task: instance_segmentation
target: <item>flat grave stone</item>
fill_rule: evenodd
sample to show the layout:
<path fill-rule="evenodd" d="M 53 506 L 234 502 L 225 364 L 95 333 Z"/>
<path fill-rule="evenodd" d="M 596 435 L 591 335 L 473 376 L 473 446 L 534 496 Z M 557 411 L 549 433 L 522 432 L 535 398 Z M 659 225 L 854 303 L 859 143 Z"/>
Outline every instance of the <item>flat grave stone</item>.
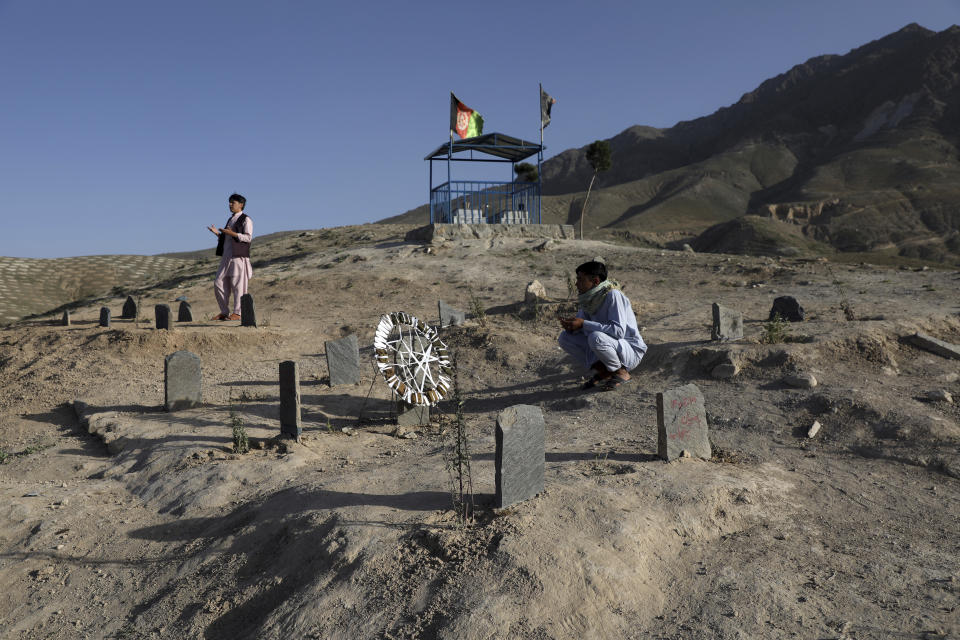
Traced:
<path fill-rule="evenodd" d="M 165 391 L 165 408 L 169 412 L 190 408 L 197 406 L 202 402 L 202 379 L 201 360 L 197 355 L 185 350 L 180 350 L 165 357 L 164 373 Z"/>
<path fill-rule="evenodd" d="M 430 422 L 429 419 L 429 406 L 425 405 L 410 405 L 402 401 L 398 401 L 397 406 L 397 418 L 396 423 L 398 427 L 411 427 L 428 426 Z"/>
<path fill-rule="evenodd" d="M 545 428 L 543 415 L 540 408 L 532 405 L 515 405 L 504 410 L 499 414 L 496 424 L 495 481 L 495 507 L 500 508 L 532 498 L 544 490 L 545 448 Z"/>
<path fill-rule="evenodd" d="M 241 326 L 249 326 L 256 327 L 257 325 L 253 296 L 249 293 L 241 296 Z"/>
<path fill-rule="evenodd" d="M 161 330 L 170 330 L 170 321 L 171 311 L 169 305 L 163 304 L 157 304 L 155 307 L 155 315 L 156 329 Z"/>
<path fill-rule="evenodd" d="M 657 394 L 658 442 L 658 456 L 667 461 L 676 460 L 685 450 L 692 457 L 709 459 L 712 453 L 710 445 L 703 394 L 695 384 L 689 384 Z"/>
<path fill-rule="evenodd" d="M 71 316 L 69 311 L 65 310 L 61 318 L 61 326 L 71 326 Z"/>
<path fill-rule="evenodd" d="M 713 303 L 712 308 L 712 315 L 713 319 L 711 337 L 712 340 L 717 341 L 738 340 L 743 338 L 743 326 L 742 313 L 722 306 L 717 303 Z"/>
<path fill-rule="evenodd" d="M 192 309 L 188 301 L 181 301 L 178 309 L 178 313 L 177 322 L 192 322 L 193 320 Z"/>
<path fill-rule="evenodd" d="M 960 359 L 960 346 L 933 337 L 922 332 L 918 332 L 907 338 L 913 344 L 925 350 L 947 358 Z"/>
<path fill-rule="evenodd" d="M 136 302 L 132 296 L 128 296 L 122 308 L 121 318 L 126 319 L 132 319 L 136 320 L 138 316 L 138 308 Z"/>
<path fill-rule="evenodd" d="M 107 307 L 101 307 L 100 311 L 99 322 L 99 327 L 110 327 L 111 323 L 111 310 Z"/>
<path fill-rule="evenodd" d="M 280 419 L 281 433 L 299 438 L 302 433 L 300 385 L 298 363 L 294 361 L 282 361 L 279 365 L 280 409 Z"/>
<path fill-rule="evenodd" d="M 360 381 L 361 375 L 359 356 L 358 340 L 356 335 L 350 335 L 342 339 L 325 342 L 325 349 L 331 387 L 346 384 L 355 384 Z"/>
<path fill-rule="evenodd" d="M 465 321 L 466 316 L 465 312 L 456 309 L 446 304 L 443 300 L 438 300 L 438 307 L 440 323 L 440 328 L 451 326 L 461 326 Z"/>

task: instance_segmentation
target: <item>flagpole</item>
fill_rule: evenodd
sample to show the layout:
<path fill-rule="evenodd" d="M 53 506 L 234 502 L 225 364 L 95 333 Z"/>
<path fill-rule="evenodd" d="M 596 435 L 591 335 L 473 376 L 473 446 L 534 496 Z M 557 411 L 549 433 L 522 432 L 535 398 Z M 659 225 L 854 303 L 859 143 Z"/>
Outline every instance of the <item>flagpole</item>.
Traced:
<path fill-rule="evenodd" d="M 542 101 L 542 83 L 538 83 L 539 92 L 538 93 L 538 101 L 540 125 L 540 144 L 542 149 L 543 143 L 543 131 L 542 108 L 540 105 Z"/>
<path fill-rule="evenodd" d="M 538 96 L 538 108 L 539 112 L 538 116 L 540 123 L 540 148 L 538 152 L 538 165 L 537 169 L 538 179 L 538 193 L 537 202 L 538 206 L 537 221 L 538 225 L 542 223 L 542 176 L 543 138 L 542 97 L 542 82 L 537 84 L 539 89 Z"/>

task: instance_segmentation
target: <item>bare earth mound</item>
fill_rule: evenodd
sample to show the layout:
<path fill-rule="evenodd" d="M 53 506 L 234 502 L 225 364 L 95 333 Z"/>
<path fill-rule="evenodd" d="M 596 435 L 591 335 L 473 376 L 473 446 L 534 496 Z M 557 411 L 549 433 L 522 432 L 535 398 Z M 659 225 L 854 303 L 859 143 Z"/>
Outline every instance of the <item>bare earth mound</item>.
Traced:
<path fill-rule="evenodd" d="M 960 344 L 960 273 L 941 270 L 916 271 L 781 257 L 760 258 L 651 250 L 591 241 L 540 239 L 491 238 L 405 243 L 406 225 L 366 225 L 286 235 L 260 245 L 251 292 L 257 303 L 259 329 L 202 320 L 216 313 L 208 261 L 185 268 L 142 295 L 144 309 L 187 295 L 198 321 L 160 333 L 141 320 L 97 327 L 98 308 L 107 303 L 117 317 L 123 296 L 79 303 L 70 328 L 42 319 L 0 329 L 0 563 L 2 636 L 12 638 L 929 638 L 958 636 L 960 466 L 958 408 L 960 362 L 920 350 L 902 338 L 919 331 Z M 451 512 L 451 407 L 445 402 L 430 428 L 396 430 L 389 390 L 373 373 L 371 342 L 380 313 L 403 310 L 435 323 L 438 298 L 469 313 L 465 326 L 442 330 L 442 338 L 457 352 L 471 452 L 477 520 L 463 527 Z M 574 266 L 600 254 L 633 302 L 650 349 L 630 385 L 609 393 L 581 393 L 578 370 L 556 348 L 556 310 L 569 304 L 567 280 Z M 515 403 L 540 406 L 546 419 L 546 491 L 536 498 L 496 512 L 492 508 L 495 415 Z M 693 382 L 705 393 L 714 459 L 665 463 L 656 458 L 656 392 Z M 163 357 L 182 348 L 202 358 L 204 406 L 176 413 L 163 412 Z M 302 443 L 278 438 L 278 362 L 300 361 L 304 426 Z M 324 342 L 357 333 L 366 375 L 358 385 L 328 387 Z M 772 342 L 766 314 L 777 295 L 796 295 L 809 317 Z M 709 342 L 712 301 L 744 312 L 745 339 L 723 344 Z M 517 304 L 529 280 L 540 279 L 553 300 L 532 308 Z M 253 443 L 250 454 L 232 454 L 231 420 L 241 419 Z M 811 373 L 819 384 L 803 390 L 783 383 L 786 375 Z M 735 377 L 717 380 L 710 373 L 718 362 L 736 363 Z M 823 425 L 816 437 L 806 437 L 814 420 Z"/>

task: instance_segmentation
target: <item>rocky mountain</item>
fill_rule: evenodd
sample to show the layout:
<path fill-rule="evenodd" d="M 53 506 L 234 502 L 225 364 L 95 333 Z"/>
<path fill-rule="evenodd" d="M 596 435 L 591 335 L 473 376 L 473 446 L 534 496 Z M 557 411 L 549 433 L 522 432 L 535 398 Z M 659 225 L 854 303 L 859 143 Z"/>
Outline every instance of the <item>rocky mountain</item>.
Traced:
<path fill-rule="evenodd" d="M 765 82 L 733 104 L 705 117 L 663 129 L 635 126 L 610 139 L 614 167 L 599 177 L 598 203 L 590 206 L 590 228 L 659 231 L 674 229 L 696 231 L 749 213 L 800 227 L 803 236 L 843 251 L 882 251 L 932 259 L 955 259 L 960 248 L 960 162 L 957 145 L 960 128 L 960 26 L 937 33 L 912 23 L 899 31 L 841 55 L 819 56 Z M 578 218 L 582 193 L 591 173 L 584 148 L 565 151 L 544 165 L 545 194 L 569 199 L 568 220 Z M 723 227 L 734 233 L 744 225 L 740 223 Z M 704 239 L 700 248 L 712 248 Z"/>
<path fill-rule="evenodd" d="M 634 125 L 610 139 L 614 167 L 600 175 L 591 197 L 586 226 L 587 237 L 660 235 L 660 239 L 695 236 L 712 226 L 750 215 L 798 228 L 762 235 L 787 239 L 787 244 L 761 247 L 768 254 L 820 246 L 825 251 L 871 252 L 938 260 L 956 261 L 960 253 L 960 32 L 958 25 L 936 33 L 915 24 L 844 54 L 815 57 L 763 83 L 734 104 L 705 117 L 663 129 Z M 577 222 L 591 170 L 583 148 L 566 150 L 544 164 L 544 222 Z M 711 236 L 694 242 L 702 251 L 737 243 L 724 236 L 745 228 L 742 222 L 712 230 Z"/>

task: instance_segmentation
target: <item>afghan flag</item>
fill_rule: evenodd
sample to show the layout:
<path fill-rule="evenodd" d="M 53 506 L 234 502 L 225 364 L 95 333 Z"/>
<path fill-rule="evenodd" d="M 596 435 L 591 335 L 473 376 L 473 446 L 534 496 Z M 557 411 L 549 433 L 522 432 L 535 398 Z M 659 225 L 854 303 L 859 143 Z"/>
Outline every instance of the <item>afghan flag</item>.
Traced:
<path fill-rule="evenodd" d="M 541 86 L 540 91 L 541 128 L 545 128 L 551 122 L 551 111 L 552 107 L 557 101 L 544 91 L 543 91 Z"/>
<path fill-rule="evenodd" d="M 469 138 L 482 135 L 483 125 L 483 119 L 481 115 L 458 100 L 451 91 L 450 124 L 451 133 L 455 132 L 463 139 Z"/>

